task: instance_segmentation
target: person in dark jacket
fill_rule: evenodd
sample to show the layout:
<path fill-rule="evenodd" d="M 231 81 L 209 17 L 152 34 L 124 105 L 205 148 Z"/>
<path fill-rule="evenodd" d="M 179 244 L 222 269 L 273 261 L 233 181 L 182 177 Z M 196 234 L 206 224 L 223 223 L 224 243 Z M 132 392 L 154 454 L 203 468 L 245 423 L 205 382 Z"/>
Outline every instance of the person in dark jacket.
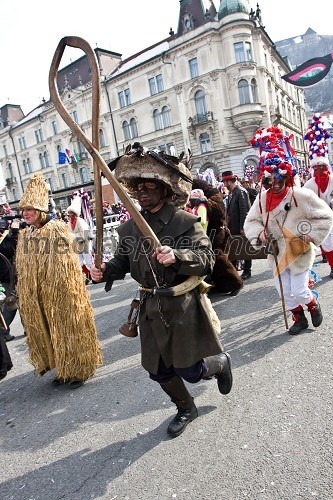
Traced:
<path fill-rule="evenodd" d="M 145 150 L 136 142 L 131 149 L 108 166 L 115 171 L 115 176 L 139 202 L 142 215 L 159 239 L 160 244 L 153 253 L 146 246 L 147 240 L 142 237 L 134 220 L 130 219 L 119 227 L 119 244 L 114 258 L 103 264 L 100 270 L 93 266 L 91 272 L 94 282 L 105 281 L 109 290 L 113 280 L 123 278 L 128 272 L 139 283 L 140 299 L 138 317 L 141 345 L 141 360 L 151 379 L 157 382 L 177 407 L 178 412 L 168 426 L 169 437 L 178 437 L 188 424 L 198 416 L 197 408 L 183 381 L 194 383 L 216 376 L 220 393 L 229 394 L 232 384 L 230 356 L 223 351 L 218 335 L 220 331 L 219 321 L 198 278 L 210 274 L 214 265 L 214 253 L 209 239 L 202 228 L 199 218 L 177 207 L 185 205 L 191 190 L 192 178 L 188 168 L 177 158 Z"/>
<path fill-rule="evenodd" d="M 231 171 L 226 171 L 222 173 L 222 181 L 229 191 L 227 210 L 228 222 L 228 227 L 232 235 L 244 235 L 244 223 L 251 206 L 248 192 L 241 185 L 238 181 L 237 175 L 236 175 Z M 244 265 L 243 272 L 241 276 L 244 281 L 251 277 L 252 260 L 245 260 Z M 238 263 L 234 263 L 236 267 Z"/>
<path fill-rule="evenodd" d="M 0 218 L 0 283 L 3 285 L 7 298 L 15 288 L 15 278 L 16 280 L 14 263 L 20 223 L 19 220 L 14 220 L 11 224 L 6 218 Z M 6 325 L 6 329 L 1 322 L 0 329 L 1 329 L 0 333 L 7 343 L 15 338 L 10 332 L 10 325 L 14 319 L 17 311 L 17 309 L 8 307 L 5 301 L 1 308 L 2 315 Z"/>

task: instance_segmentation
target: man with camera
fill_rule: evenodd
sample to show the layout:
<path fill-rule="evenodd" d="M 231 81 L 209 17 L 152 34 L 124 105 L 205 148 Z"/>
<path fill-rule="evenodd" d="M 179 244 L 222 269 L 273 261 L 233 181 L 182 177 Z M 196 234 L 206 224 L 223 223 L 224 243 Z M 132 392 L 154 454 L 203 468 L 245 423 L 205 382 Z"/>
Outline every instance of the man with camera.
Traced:
<path fill-rule="evenodd" d="M 17 309 L 15 304 L 9 304 L 8 299 L 14 290 L 16 279 L 15 267 L 14 262 L 18 237 L 19 230 L 22 224 L 17 216 L 7 215 L 6 206 L 2 204 L 0 207 L 0 283 L 5 290 L 6 298 L 1 305 L 2 319 L 0 323 L 0 333 L 7 342 L 12 340 L 16 337 L 10 334 L 10 325 L 14 319 Z"/>

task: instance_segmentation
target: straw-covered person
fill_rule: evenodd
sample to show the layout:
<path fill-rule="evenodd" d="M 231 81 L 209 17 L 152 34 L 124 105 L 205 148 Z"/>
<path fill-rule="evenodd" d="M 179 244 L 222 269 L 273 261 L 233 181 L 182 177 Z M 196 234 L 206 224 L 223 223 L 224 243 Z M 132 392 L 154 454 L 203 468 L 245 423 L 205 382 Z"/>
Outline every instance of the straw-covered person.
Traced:
<path fill-rule="evenodd" d="M 19 204 L 28 227 L 20 232 L 17 248 L 16 261 L 18 278 L 17 289 L 21 318 L 26 334 L 30 359 L 38 374 L 42 375 L 55 368 L 55 378 L 52 385 L 68 383 L 71 388 L 79 387 L 94 374 L 96 369 L 102 362 L 102 356 L 94 322 L 93 311 L 85 286 L 78 259 L 73 247 L 73 241 L 65 222 L 50 219 L 48 212 L 48 190 L 42 174 L 32 174 Z"/>
<path fill-rule="evenodd" d="M 231 390 L 232 378 L 229 354 L 223 352 L 219 337 L 219 321 L 207 297 L 198 285 L 199 280 L 194 279 L 194 287 L 176 293 L 177 285 L 188 283 L 188 277 L 200 277 L 211 273 L 215 260 L 210 241 L 203 230 L 199 218 L 177 207 L 185 205 L 191 190 L 192 178 L 189 169 L 175 157 L 144 150 L 141 145 L 136 143 L 133 148 L 112 162 L 110 167 L 115 169 L 115 176 L 138 201 L 141 207 L 141 213 L 159 239 L 161 245 L 153 255 L 132 218 L 119 227 L 119 242 L 114 258 L 102 265 L 102 272 L 93 267 L 91 273 L 94 281 L 106 281 L 109 289 L 113 280 L 123 278 L 128 272 L 140 285 L 140 301 L 138 317 L 141 345 L 142 365 L 149 373 L 150 378 L 158 383 L 177 407 L 178 412 L 168 426 L 168 434 L 172 437 L 179 436 L 188 424 L 198 416 L 197 408 L 184 382 L 196 383 L 203 379 L 216 376 L 220 393 L 227 394 Z"/>

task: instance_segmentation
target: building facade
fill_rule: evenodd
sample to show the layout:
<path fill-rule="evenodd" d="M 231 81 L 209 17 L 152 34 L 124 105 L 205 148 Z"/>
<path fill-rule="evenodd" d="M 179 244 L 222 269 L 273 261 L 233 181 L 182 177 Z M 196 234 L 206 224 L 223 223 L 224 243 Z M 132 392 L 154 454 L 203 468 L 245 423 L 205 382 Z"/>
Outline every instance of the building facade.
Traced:
<path fill-rule="evenodd" d="M 254 12 L 247 0 L 222 0 L 217 10 L 211 0 L 181 0 L 177 33 L 171 30 L 167 38 L 125 60 L 119 54 L 101 49 L 95 49 L 101 76 L 100 152 L 106 163 L 121 154 L 128 144 L 138 141 L 148 148 L 155 148 L 179 156 L 182 151 L 191 152 L 193 163 L 192 174 L 212 168 L 218 179 L 223 170 L 233 170 L 240 178 L 244 177 L 245 166 L 257 166 L 258 156 L 249 143 L 257 128 L 277 124 L 286 132 L 295 134 L 294 145 L 300 163 L 306 161 L 303 137 L 306 126 L 303 91 L 283 81 L 280 77 L 291 69 L 281 56 L 263 27 L 259 5 Z M 50 101 L 42 104 L 26 116 L 20 116 L 16 105 L 14 117 L 10 118 L 10 105 L 1 108 L 0 139 L 0 160 L 7 188 L 7 195 L 10 205 L 15 209 L 32 172 L 42 171 L 50 186 L 56 205 L 62 208 L 67 207 L 71 193 L 84 186 L 94 197 L 92 161 L 85 149 L 64 123 Z M 87 57 L 83 57 L 59 71 L 57 84 L 63 103 L 87 136 L 91 139 L 91 117 L 92 87 Z M 59 154 L 66 151 L 73 163 L 59 164 Z"/>

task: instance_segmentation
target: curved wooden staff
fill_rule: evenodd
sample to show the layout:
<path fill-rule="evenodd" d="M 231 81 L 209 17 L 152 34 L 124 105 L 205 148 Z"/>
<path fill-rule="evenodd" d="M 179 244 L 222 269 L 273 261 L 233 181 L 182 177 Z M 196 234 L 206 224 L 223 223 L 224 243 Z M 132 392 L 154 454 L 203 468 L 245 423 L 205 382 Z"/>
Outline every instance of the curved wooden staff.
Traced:
<path fill-rule="evenodd" d="M 88 43 L 84 39 L 74 36 L 68 36 L 61 39 L 55 52 L 51 65 L 49 75 L 49 84 L 50 96 L 55 108 L 76 137 L 81 141 L 93 159 L 94 165 L 94 178 L 96 197 L 96 202 L 101 204 L 98 211 L 96 205 L 96 222 L 97 234 L 101 243 L 103 232 L 102 197 L 99 188 L 101 184 L 100 175 L 100 170 L 113 188 L 128 211 L 144 237 L 148 239 L 153 251 L 160 245 L 158 238 L 137 209 L 132 200 L 111 172 L 98 151 L 99 139 L 95 138 L 99 133 L 99 102 L 100 90 L 98 68 L 94 51 Z M 82 49 L 86 54 L 92 71 L 93 83 L 93 114 L 92 118 L 93 128 L 92 142 L 88 139 L 79 126 L 72 118 L 61 101 L 57 87 L 57 74 L 60 62 L 66 46 Z M 100 266 L 102 250 L 102 244 L 98 247 L 96 242 L 98 255 L 97 262 Z M 100 220 L 102 229 L 100 229 Z"/>

